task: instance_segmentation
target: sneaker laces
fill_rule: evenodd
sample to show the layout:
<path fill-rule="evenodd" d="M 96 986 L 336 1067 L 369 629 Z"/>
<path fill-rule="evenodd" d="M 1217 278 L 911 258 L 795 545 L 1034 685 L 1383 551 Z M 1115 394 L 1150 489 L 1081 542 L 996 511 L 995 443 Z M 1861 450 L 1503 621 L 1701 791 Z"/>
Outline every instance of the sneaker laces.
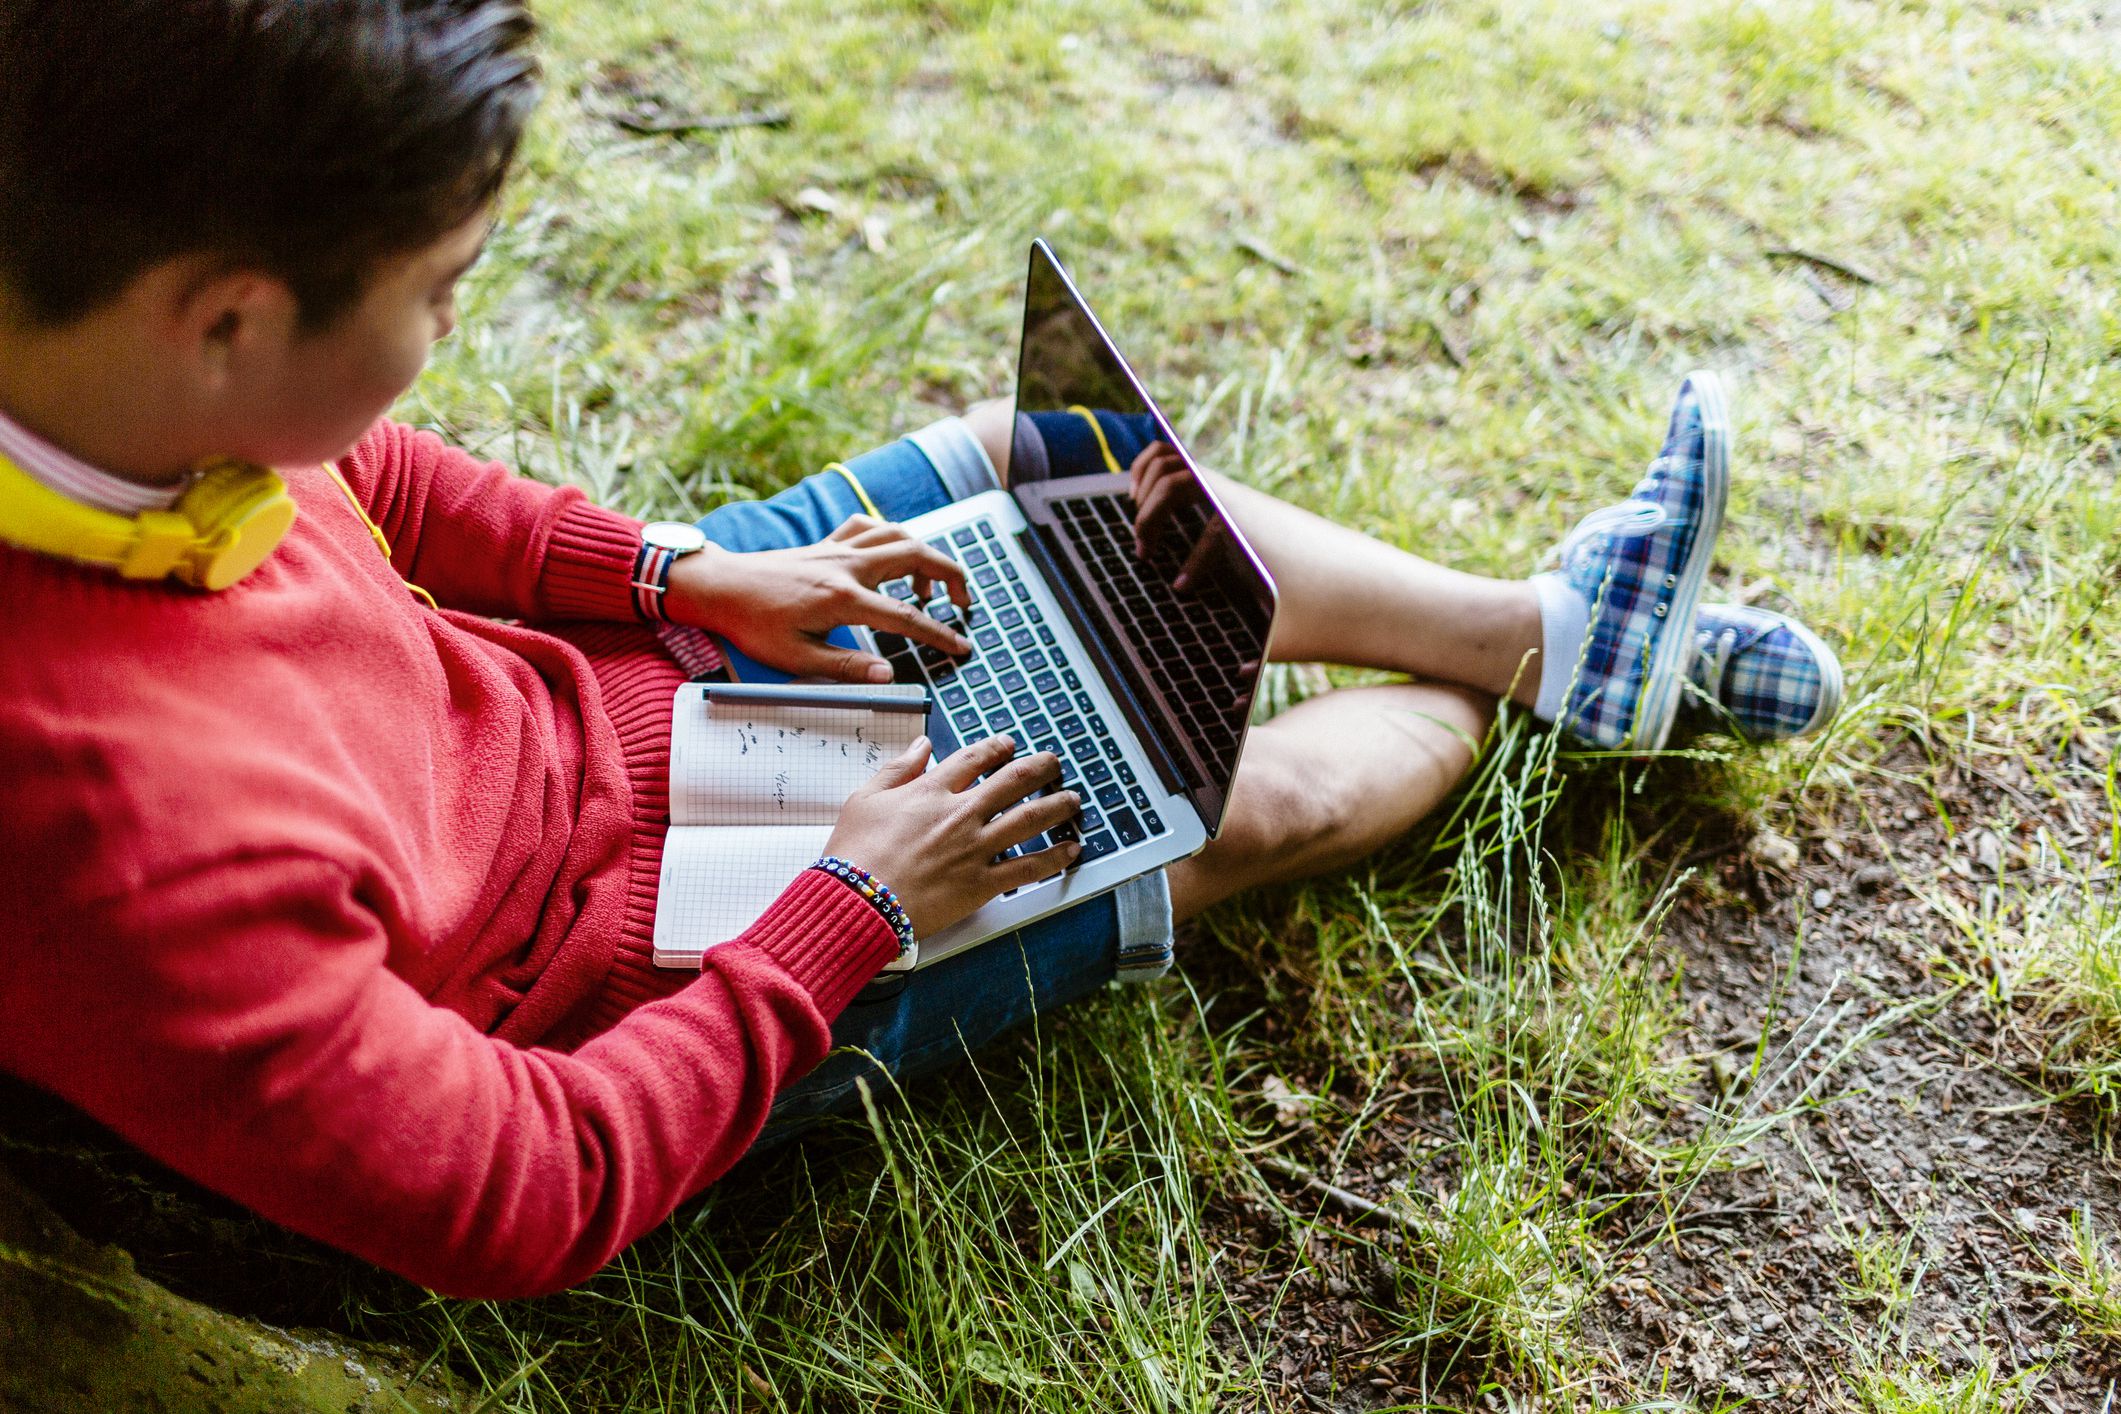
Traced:
<path fill-rule="evenodd" d="M 1736 628 L 1727 626 L 1717 634 L 1705 651 L 1699 653 L 1695 662 L 1704 674 L 1704 680 L 1695 685 L 1713 699 L 1719 698 L 1725 674 L 1731 659 L 1738 650 L 1739 632 Z"/>
<path fill-rule="evenodd" d="M 1597 537 L 1636 538 L 1652 533 L 1665 524 L 1667 517 L 1664 507 L 1653 502 L 1632 499 L 1596 509 L 1583 517 L 1560 543 L 1555 558 L 1559 564 L 1566 565 L 1576 549 Z"/>

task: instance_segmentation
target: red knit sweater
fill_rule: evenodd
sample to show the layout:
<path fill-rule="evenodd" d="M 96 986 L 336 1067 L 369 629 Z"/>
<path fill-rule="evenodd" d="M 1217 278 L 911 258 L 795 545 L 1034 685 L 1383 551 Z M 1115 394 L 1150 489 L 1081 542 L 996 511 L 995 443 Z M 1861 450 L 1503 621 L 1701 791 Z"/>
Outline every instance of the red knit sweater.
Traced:
<path fill-rule="evenodd" d="M 830 1020 L 897 949 L 888 927 L 855 893 L 821 874 L 804 874 L 742 939 L 710 952 L 703 975 L 657 973 L 646 965 L 663 831 L 670 703 L 682 675 L 633 618 L 626 582 L 638 542 L 635 522 L 446 448 L 434 437 L 380 424 L 341 468 L 396 548 L 394 572 L 323 469 L 289 475 L 301 518 L 259 572 L 217 595 L 136 582 L 0 545 L 0 782 L 0 1067 L 63 1096 L 177 1169 L 274 1219 L 452 1295 L 528 1295 L 580 1282 L 742 1155 L 780 1086 L 824 1056 Z M 428 611 L 404 588 L 399 571 L 463 613 Z M 547 633 L 479 616 L 510 616 L 553 628 Z"/>

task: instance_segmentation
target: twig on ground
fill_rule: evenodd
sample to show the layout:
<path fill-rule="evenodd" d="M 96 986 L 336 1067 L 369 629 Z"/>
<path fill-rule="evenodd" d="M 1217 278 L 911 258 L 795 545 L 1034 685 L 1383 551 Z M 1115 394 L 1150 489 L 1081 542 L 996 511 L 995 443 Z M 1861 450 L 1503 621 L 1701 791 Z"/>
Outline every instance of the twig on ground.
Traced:
<path fill-rule="evenodd" d="M 1238 250 L 1249 255 L 1285 275 L 1294 277 L 1308 275 L 1308 271 L 1289 258 L 1278 253 L 1256 237 L 1248 234 L 1236 236 L 1234 243 Z"/>
<path fill-rule="evenodd" d="M 1849 294 L 1828 284 L 1812 269 L 1807 267 L 1800 270 L 1801 277 L 1806 284 L 1832 313 L 1843 313 L 1853 307 L 1854 299 Z"/>
<path fill-rule="evenodd" d="M 793 120 L 789 110 L 775 108 L 723 114 L 695 114 L 670 117 L 655 117 L 640 113 L 619 113 L 612 115 L 611 121 L 629 131 L 643 135 L 680 135 L 698 132 L 717 132 L 752 127 L 784 127 Z"/>
<path fill-rule="evenodd" d="M 1418 1220 L 1395 1211 L 1351 1191 L 1328 1182 L 1312 1170 L 1285 1158 L 1271 1154 L 1257 1157 L 1255 1161 L 1258 1167 L 1301 1184 L 1304 1188 L 1321 1196 L 1358 1218 L 1385 1222 L 1409 1232 L 1421 1233 L 1424 1227 Z"/>
<path fill-rule="evenodd" d="M 1884 283 L 1881 279 L 1853 266 L 1827 256 L 1795 247 L 1774 247 L 1763 250 L 1764 257 L 1773 260 L 1794 260 L 1825 270 L 1869 287 L 1880 287 Z"/>
<path fill-rule="evenodd" d="M 2014 1373 L 2024 1367 L 2026 1347 L 2013 1312 L 1992 1266 L 1979 1244 L 1974 1233 L 1969 1231 L 1962 1234 L 1962 1245 L 1977 1261 L 1983 1274 L 1992 1299 L 2001 1315 L 2011 1342 Z"/>

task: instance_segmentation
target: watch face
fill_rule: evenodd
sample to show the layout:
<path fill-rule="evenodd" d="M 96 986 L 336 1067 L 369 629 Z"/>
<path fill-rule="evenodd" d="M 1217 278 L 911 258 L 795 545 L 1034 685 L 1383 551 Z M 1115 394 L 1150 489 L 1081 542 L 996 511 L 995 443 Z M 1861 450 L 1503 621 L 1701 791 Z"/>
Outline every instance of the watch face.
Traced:
<path fill-rule="evenodd" d="M 704 533 L 695 525 L 683 522 L 659 521 L 643 526 L 642 537 L 645 543 L 655 548 L 667 550 L 677 554 L 685 554 L 704 548 L 707 542 Z"/>

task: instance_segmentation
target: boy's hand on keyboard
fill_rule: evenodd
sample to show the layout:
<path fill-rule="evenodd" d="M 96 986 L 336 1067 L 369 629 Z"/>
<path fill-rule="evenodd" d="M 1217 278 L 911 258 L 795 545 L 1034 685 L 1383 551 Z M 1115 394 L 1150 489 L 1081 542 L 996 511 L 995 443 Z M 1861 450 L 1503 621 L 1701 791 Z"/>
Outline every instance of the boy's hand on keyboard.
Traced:
<path fill-rule="evenodd" d="M 678 560 L 671 570 L 664 606 L 675 621 L 715 631 L 756 661 L 801 676 L 821 676 L 847 682 L 891 682 L 892 670 L 882 657 L 825 642 L 825 635 L 838 626 L 860 624 L 906 637 L 954 656 L 971 652 L 970 642 L 914 605 L 878 592 L 877 585 L 910 575 L 924 600 L 941 590 L 963 609 L 971 605 L 963 570 L 955 561 L 894 525 L 855 515 L 819 544 L 785 550 L 739 553 L 712 546 Z"/>
<path fill-rule="evenodd" d="M 1017 756 L 1012 741 L 995 736 L 961 749 L 924 774 L 931 747 L 925 736 L 903 755 L 887 763 L 846 801 L 825 851 L 867 870 L 895 891 L 921 937 L 929 936 L 959 921 L 1004 892 L 1058 874 L 1076 860 L 1081 846 L 1072 842 L 996 862 L 1001 853 L 1077 816 L 1082 801 L 1072 792 L 1034 796 L 1059 776 L 1059 761 L 1051 752 Z"/>

